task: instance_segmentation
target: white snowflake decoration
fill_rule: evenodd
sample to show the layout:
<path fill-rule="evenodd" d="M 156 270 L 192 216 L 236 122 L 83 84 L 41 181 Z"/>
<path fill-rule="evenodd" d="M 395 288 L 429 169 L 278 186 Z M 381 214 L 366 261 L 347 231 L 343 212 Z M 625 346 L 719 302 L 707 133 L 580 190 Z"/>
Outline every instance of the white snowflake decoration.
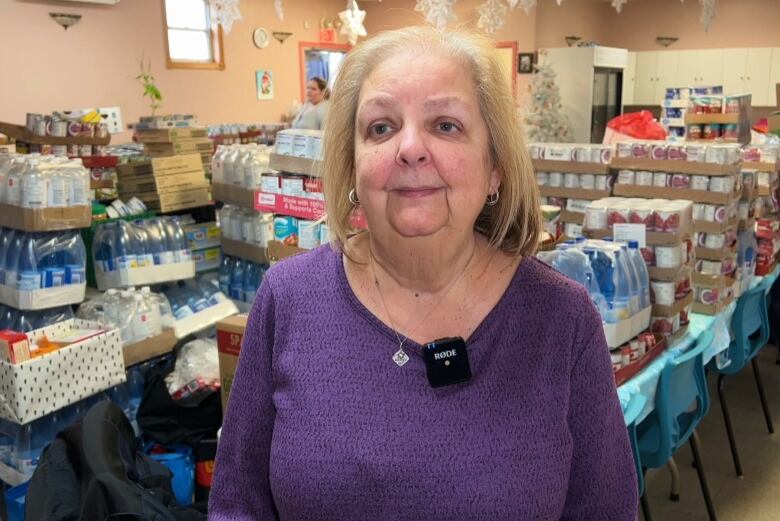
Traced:
<path fill-rule="evenodd" d="M 230 33 L 234 22 L 242 20 L 243 18 L 239 9 L 239 0 L 209 0 L 212 22 L 222 25 L 226 33 Z"/>
<path fill-rule="evenodd" d="M 704 28 L 707 33 L 716 15 L 716 0 L 698 0 L 702 8 L 702 12 L 700 20 Z"/>
<path fill-rule="evenodd" d="M 447 26 L 449 23 L 457 20 L 454 10 L 454 6 L 457 0 L 417 0 L 414 10 L 423 13 L 427 22 L 441 29 Z"/>
<path fill-rule="evenodd" d="M 340 34 L 346 35 L 351 45 L 355 45 L 360 36 L 367 36 L 366 30 L 363 24 L 365 18 L 366 12 L 359 9 L 356 0 L 348 0 L 346 10 L 339 13 L 342 24 Z"/>
<path fill-rule="evenodd" d="M 285 20 L 284 19 L 284 15 L 283 4 L 282 0 L 274 0 L 274 7 L 277 18 L 281 21 Z"/>
<path fill-rule="evenodd" d="M 520 6 L 525 12 L 526 14 L 530 14 L 531 9 L 537 5 L 537 0 L 520 0 L 516 2 L 515 3 L 515 4 Z"/>
<path fill-rule="evenodd" d="M 622 6 L 626 4 L 628 0 L 612 0 L 611 4 L 619 14 L 620 13 L 622 12 Z"/>
<path fill-rule="evenodd" d="M 485 3 L 478 7 L 479 19 L 477 24 L 479 28 L 488 33 L 493 33 L 505 25 L 507 9 L 502 0 L 487 0 Z"/>
<path fill-rule="evenodd" d="M 509 7 L 513 10 L 517 5 L 519 0 L 508 0 Z"/>

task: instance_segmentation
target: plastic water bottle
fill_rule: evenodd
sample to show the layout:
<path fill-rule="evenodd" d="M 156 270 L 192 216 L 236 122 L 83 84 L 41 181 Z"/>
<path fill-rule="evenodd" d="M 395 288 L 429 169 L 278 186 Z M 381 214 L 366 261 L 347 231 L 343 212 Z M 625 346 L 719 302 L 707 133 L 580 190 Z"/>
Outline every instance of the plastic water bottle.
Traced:
<path fill-rule="evenodd" d="M 20 206 L 21 202 L 21 177 L 23 172 L 27 166 L 27 159 L 20 157 L 15 159 L 6 176 L 6 183 L 4 193 L 4 202 L 10 205 Z"/>
<path fill-rule="evenodd" d="M 748 291 L 755 276 L 758 246 L 753 230 L 744 230 L 739 232 L 738 239 L 738 255 L 737 259 L 740 275 L 741 273 L 740 284 L 741 293 Z"/>
<path fill-rule="evenodd" d="M 211 167 L 212 183 L 224 183 L 224 172 L 223 168 L 224 158 L 227 148 L 225 145 L 218 145 L 216 151 L 211 160 Z"/>
<path fill-rule="evenodd" d="M 235 262 L 234 258 L 223 254 L 220 264 L 218 282 L 219 280 L 219 290 L 225 295 L 230 295 L 230 281 Z"/>
<path fill-rule="evenodd" d="M 124 221 L 119 220 L 116 224 L 117 228 L 115 231 L 113 248 L 114 260 L 114 264 L 118 270 L 127 270 L 138 266 L 136 254 L 140 249 L 137 239 L 129 232 L 130 225 Z"/>
<path fill-rule="evenodd" d="M 640 300 L 641 310 L 651 305 L 650 296 L 650 290 L 649 275 L 646 264 L 639 248 L 638 241 L 633 240 L 628 242 L 629 256 L 633 265 L 638 278 L 640 289 Z"/>
<path fill-rule="evenodd" d="M 252 190 L 260 188 L 262 174 L 269 170 L 269 154 L 266 146 L 257 146 L 251 150 L 253 152 L 244 163 L 244 186 L 248 189 Z"/>
<path fill-rule="evenodd" d="M 224 205 L 220 212 L 220 222 L 221 232 L 223 236 L 229 239 L 237 239 L 232 235 L 233 227 L 232 221 L 234 217 L 234 213 L 235 209 L 232 205 Z"/>
<path fill-rule="evenodd" d="M 29 291 L 38 289 L 42 287 L 42 275 L 38 268 L 38 262 L 35 239 L 32 234 L 27 234 L 22 241 L 16 271 L 17 289 L 21 291 Z"/>
<path fill-rule="evenodd" d="M 21 206 L 28 208 L 41 208 L 46 206 L 48 190 L 47 192 L 46 178 L 42 173 L 40 169 L 41 162 L 36 159 L 31 159 L 21 177 Z"/>
<path fill-rule="evenodd" d="M 160 230 L 156 223 L 152 221 L 146 221 L 143 226 L 143 229 L 146 235 L 147 241 L 147 252 L 152 255 L 152 260 L 154 265 L 161 265 L 166 264 L 167 257 L 166 252 L 167 245 L 165 239 L 161 234 Z"/>
<path fill-rule="evenodd" d="M 38 464 L 39 459 L 43 450 L 48 443 L 53 439 L 54 435 L 51 431 L 51 419 L 48 415 L 20 427 L 17 433 L 14 451 L 14 467 L 27 478 L 31 478 L 34 471 Z"/>
<path fill-rule="evenodd" d="M 10 244 L 13 239 L 15 232 L 14 230 L 7 229 L 3 229 L 0 232 L 0 285 L 5 285 L 5 258 Z"/>
<path fill-rule="evenodd" d="M 66 175 L 68 179 L 68 197 L 71 206 L 88 206 L 91 202 L 90 196 L 91 192 L 91 178 L 89 170 L 84 167 L 81 159 L 74 159 L 71 164 L 71 168 L 66 171 Z"/>
<path fill-rule="evenodd" d="M 228 299 L 227 296 L 222 292 L 220 291 L 219 287 L 209 282 L 197 280 L 196 282 L 205 298 L 207 299 L 209 307 L 214 306 Z"/>
<path fill-rule="evenodd" d="M 15 311 L 17 311 L 12 308 L 4 306 L 0 308 L 0 329 L 7 329 L 11 328 L 15 320 Z"/>
<path fill-rule="evenodd" d="M 145 380 L 143 374 L 138 366 L 130 368 L 127 372 L 127 380 L 125 385 L 127 386 L 127 396 L 129 413 L 128 417 L 137 437 L 142 433 L 137 421 L 137 414 L 141 404 L 144 394 Z"/>
<path fill-rule="evenodd" d="M 236 144 L 229 147 L 229 148 L 224 157 L 223 166 L 223 179 L 226 184 L 238 184 L 235 182 L 234 169 L 234 165 L 238 154 L 240 150 Z"/>
<path fill-rule="evenodd" d="M 629 251 L 625 244 L 616 244 L 615 254 L 616 259 L 620 266 L 620 272 L 624 273 L 627 284 L 630 297 L 630 314 L 633 315 L 637 313 L 642 309 L 641 304 L 641 298 L 642 289 L 640 285 L 639 276 L 629 256 Z"/>
<path fill-rule="evenodd" d="M 232 300 L 244 301 L 244 272 L 246 268 L 246 261 L 240 259 L 236 259 L 231 273 L 229 291 L 229 295 Z"/>
<path fill-rule="evenodd" d="M 47 205 L 50 207 L 64 207 L 69 206 L 70 201 L 69 192 L 69 181 L 70 183 L 69 167 L 65 166 L 62 161 L 56 161 L 57 166 L 48 170 L 47 181 Z"/>
<path fill-rule="evenodd" d="M 65 284 L 82 284 L 86 283 L 86 249 L 81 235 L 77 232 L 72 232 L 69 236 L 67 243 L 67 247 L 60 251 L 61 257 L 60 265 L 65 269 Z"/>
<path fill-rule="evenodd" d="M 181 260 L 178 262 L 191 262 L 192 259 L 190 247 L 186 234 L 178 218 L 173 218 L 175 234 L 174 235 L 174 241 L 177 247 L 175 254 Z"/>
<path fill-rule="evenodd" d="M 18 156 L 11 154 L 0 154 L 0 202 L 5 202 L 5 192 L 8 173 L 16 161 L 23 161 Z"/>
<path fill-rule="evenodd" d="M 180 288 L 176 285 L 169 287 L 165 292 L 169 300 L 175 320 L 181 320 L 195 314 L 194 310 L 188 305 L 187 301 Z"/>
<path fill-rule="evenodd" d="M 239 150 L 239 152 L 236 156 L 233 165 L 233 184 L 243 186 L 244 182 L 245 169 L 245 165 L 248 159 L 251 159 L 251 150 L 248 145 L 244 145 Z"/>
<path fill-rule="evenodd" d="M 621 251 L 619 247 L 612 250 L 613 266 L 613 275 L 615 280 L 614 289 L 613 310 L 617 321 L 628 319 L 632 315 L 638 304 L 632 303 L 632 299 L 637 295 L 632 286 L 631 272 L 629 270 L 627 262 L 627 255 L 621 255 Z"/>
<path fill-rule="evenodd" d="M 129 227 L 129 231 L 134 239 L 136 258 L 138 268 L 154 266 L 155 262 L 154 259 L 152 242 L 145 227 L 140 224 L 134 224 Z"/>
<path fill-rule="evenodd" d="M 5 285 L 11 288 L 17 288 L 17 268 L 22 247 L 23 240 L 26 234 L 23 232 L 16 232 L 9 244 L 5 260 Z"/>
<path fill-rule="evenodd" d="M 6 420 L 0 419 L 0 463 L 10 466 L 14 466 L 14 448 L 19 426 Z"/>

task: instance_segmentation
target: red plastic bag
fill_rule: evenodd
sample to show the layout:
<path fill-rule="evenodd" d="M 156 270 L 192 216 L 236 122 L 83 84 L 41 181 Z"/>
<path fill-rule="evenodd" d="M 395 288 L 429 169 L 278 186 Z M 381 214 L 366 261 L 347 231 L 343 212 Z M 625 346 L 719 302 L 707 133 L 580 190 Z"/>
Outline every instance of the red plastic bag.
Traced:
<path fill-rule="evenodd" d="M 604 138 L 604 144 L 616 143 L 622 141 L 649 140 L 665 140 L 667 136 L 665 129 L 654 120 L 651 112 L 647 111 L 641 111 L 639 112 L 629 113 L 618 116 L 608 122 Z"/>

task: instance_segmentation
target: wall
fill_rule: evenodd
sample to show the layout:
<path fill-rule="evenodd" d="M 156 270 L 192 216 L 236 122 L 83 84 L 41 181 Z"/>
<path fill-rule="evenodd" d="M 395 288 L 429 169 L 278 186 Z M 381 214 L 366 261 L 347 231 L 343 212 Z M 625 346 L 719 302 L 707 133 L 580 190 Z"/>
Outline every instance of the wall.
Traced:
<path fill-rule="evenodd" d="M 535 42 L 537 48 L 566 47 L 565 36 L 578 36 L 585 42 L 593 41 L 604 45 L 611 30 L 611 21 L 614 10 L 608 2 L 592 0 L 564 0 L 560 6 L 555 0 L 539 0 L 538 7 L 535 8 L 536 16 L 536 37 Z"/>
<path fill-rule="evenodd" d="M 384 0 L 380 2 L 364 2 L 360 7 L 367 11 L 366 24 L 367 31 L 370 35 L 382 30 L 389 30 L 410 25 L 418 25 L 426 23 L 422 14 L 414 11 L 415 0 Z M 492 36 L 496 41 L 513 41 L 518 43 L 518 52 L 532 53 L 535 48 L 535 36 L 536 16 L 533 10 L 528 16 L 520 8 L 508 13 L 506 25 Z M 476 9 L 485 0 L 460 0 L 455 5 L 455 12 L 458 18 L 456 25 L 472 28 L 476 28 L 478 17 Z M 519 104 L 525 103 L 525 97 L 528 91 L 531 76 L 526 74 L 518 74 L 516 95 Z"/>
<path fill-rule="evenodd" d="M 240 4 L 244 20 L 235 24 L 231 33 L 224 37 L 226 71 L 166 69 L 162 21 L 162 0 L 124 0 L 116 6 L 94 6 L 86 4 L 45 3 L 15 0 L 0 0 L 0 32 L 5 42 L 16 42 L 2 53 L 3 70 L 12 74 L 4 74 L 0 89 L 0 121 L 24 123 L 26 112 L 47 113 L 57 109 L 120 105 L 125 123 L 136 121 L 139 116 L 151 114 L 146 101 L 141 98 L 142 89 L 135 80 L 139 67 L 138 61 L 142 53 L 151 59 L 153 71 L 164 98 L 162 113 L 196 113 L 203 123 L 278 121 L 294 99 L 299 97 L 299 71 L 298 42 L 318 40 L 319 19 L 324 16 L 334 17 L 344 8 L 345 0 L 285 1 L 285 20 L 281 23 L 274 14 L 273 0 L 245 0 Z M 260 68 L 271 69 L 276 77 L 274 101 L 256 100 L 254 72 Z M 259 25 L 270 31 L 288 31 L 294 34 L 282 44 L 272 38 L 267 48 L 259 50 L 253 46 L 251 32 Z M 83 14 L 78 24 L 65 31 L 47 15 L 54 10 Z M 113 138 L 114 142 L 128 141 L 129 132 Z M 303 28 L 307 21 L 310 29 Z"/>

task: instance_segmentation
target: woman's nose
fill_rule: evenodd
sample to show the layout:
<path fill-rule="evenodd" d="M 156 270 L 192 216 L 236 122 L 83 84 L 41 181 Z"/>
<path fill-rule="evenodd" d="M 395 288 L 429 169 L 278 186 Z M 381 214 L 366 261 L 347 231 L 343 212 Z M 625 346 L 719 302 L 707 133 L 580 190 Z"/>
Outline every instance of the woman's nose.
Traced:
<path fill-rule="evenodd" d="M 401 136 L 396 161 L 400 165 L 415 167 L 427 164 L 430 160 L 430 153 L 426 145 L 421 132 L 411 127 L 401 129 Z"/>

